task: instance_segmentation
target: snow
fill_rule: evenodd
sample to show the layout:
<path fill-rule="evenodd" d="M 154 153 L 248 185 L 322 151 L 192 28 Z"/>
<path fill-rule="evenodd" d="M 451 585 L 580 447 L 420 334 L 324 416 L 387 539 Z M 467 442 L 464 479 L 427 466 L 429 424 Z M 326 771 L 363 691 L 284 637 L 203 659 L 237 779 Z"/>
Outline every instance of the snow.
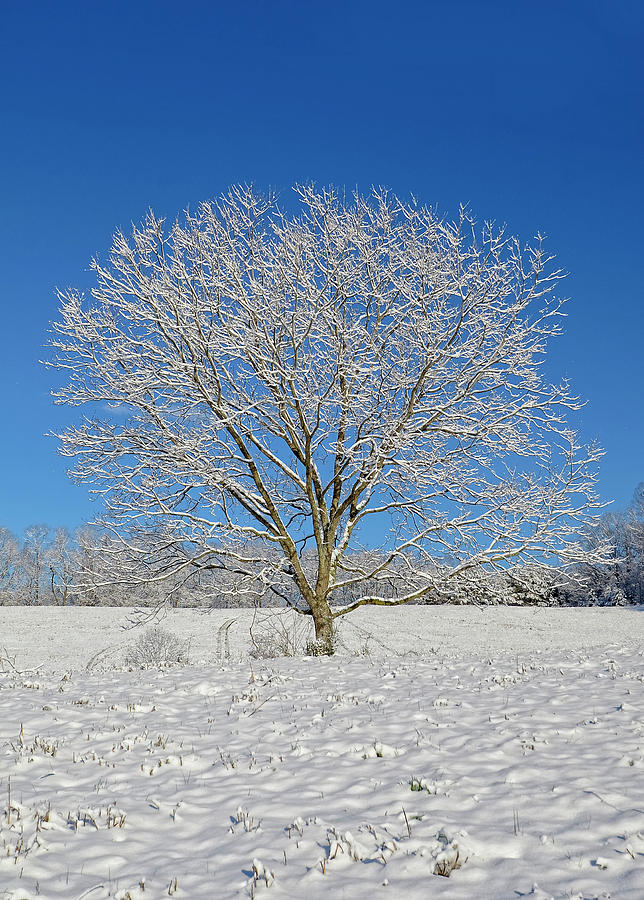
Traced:
<path fill-rule="evenodd" d="M 191 610 L 173 610 L 161 625 L 190 644 L 190 666 L 126 670 L 121 661 L 139 633 L 122 631 L 126 609 L 0 608 L 0 899 L 5 900 L 201 898 L 427 898 L 638 898 L 644 896 L 644 618 L 638 609 L 409 608 L 358 612 L 341 625 L 342 652 L 334 658 L 250 659 L 249 611 L 219 610 L 206 616 Z M 227 647 L 221 628 L 232 619 Z"/>

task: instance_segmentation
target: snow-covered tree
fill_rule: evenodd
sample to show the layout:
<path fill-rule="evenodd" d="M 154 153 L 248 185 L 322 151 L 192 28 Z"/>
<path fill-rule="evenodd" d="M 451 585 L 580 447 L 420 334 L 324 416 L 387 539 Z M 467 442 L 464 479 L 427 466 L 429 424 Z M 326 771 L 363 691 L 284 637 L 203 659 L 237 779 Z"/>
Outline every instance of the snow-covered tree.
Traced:
<path fill-rule="evenodd" d="M 66 528 L 60 527 L 55 530 L 47 549 L 47 563 L 49 571 L 49 584 L 52 602 L 57 605 L 64 606 L 74 601 L 74 582 L 79 563 L 76 557 L 76 549 L 72 537 Z"/>
<path fill-rule="evenodd" d="M 610 555 L 602 561 L 590 560 L 582 564 L 580 569 L 589 597 L 584 598 L 582 593 L 573 586 L 569 592 L 573 602 L 593 602 L 605 605 L 635 604 L 644 602 L 644 485 L 640 484 L 636 490 L 631 505 L 625 510 L 606 513 L 593 528 L 586 530 L 583 535 L 587 547 L 592 553 L 600 543 L 610 547 Z"/>
<path fill-rule="evenodd" d="M 13 533 L 4 527 L 0 527 L 0 605 L 15 603 L 17 590 L 21 575 L 21 563 L 19 542 Z"/>
<path fill-rule="evenodd" d="M 50 530 L 48 526 L 43 524 L 36 524 L 26 528 L 21 557 L 21 563 L 24 575 L 23 581 L 24 601 L 25 605 L 41 605 L 48 595 L 47 573 L 48 575 L 47 561 Z"/>
<path fill-rule="evenodd" d="M 640 483 L 635 490 L 632 503 L 628 511 L 628 524 L 629 542 L 632 566 L 630 576 L 630 584 L 631 602 L 644 603 L 644 483 Z"/>
<path fill-rule="evenodd" d="M 476 567 L 501 567 L 522 557 L 537 564 L 576 562 L 586 553 L 574 536 L 596 508 L 594 466 L 601 452 L 581 447 L 565 418 L 581 404 L 565 384 L 549 385 L 542 369 L 548 341 L 560 332 L 564 302 L 556 293 L 562 274 L 538 238 L 528 247 L 488 223 L 479 228 L 464 209 L 452 223 L 413 201 L 405 203 L 383 191 L 347 199 L 332 190 L 297 187 L 298 213 L 288 215 L 276 200 L 239 187 L 167 227 L 152 213 L 128 235 L 117 232 L 107 261 L 94 260 L 95 285 L 88 298 L 73 289 L 61 294 L 62 317 L 54 327 L 52 364 L 67 376 L 56 400 L 86 409 L 87 418 L 59 435 L 63 455 L 75 458 L 74 475 L 103 497 L 107 520 L 127 545 L 132 528 L 155 530 L 185 552 L 174 566 L 146 570 L 146 579 L 174 578 L 224 560 L 232 572 L 285 594 L 293 605 L 313 616 L 317 639 L 330 651 L 333 619 L 365 604 L 393 605 L 438 595 L 450 579 Z M 129 554 L 152 562 L 154 555 L 130 543 Z M 393 597 L 389 588 L 393 574 L 402 586 Z M 434 565 L 437 557 L 451 560 L 448 567 Z"/>

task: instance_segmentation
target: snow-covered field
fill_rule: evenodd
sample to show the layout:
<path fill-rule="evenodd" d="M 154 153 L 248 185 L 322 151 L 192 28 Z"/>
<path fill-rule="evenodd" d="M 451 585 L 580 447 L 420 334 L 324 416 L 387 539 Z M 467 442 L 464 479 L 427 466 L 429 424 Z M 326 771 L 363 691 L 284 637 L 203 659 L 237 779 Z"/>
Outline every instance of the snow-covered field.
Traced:
<path fill-rule="evenodd" d="M 205 615 L 185 610 L 170 612 L 161 627 L 188 640 L 191 665 L 165 671 L 124 669 L 123 661 L 141 633 L 122 631 L 126 610 L 0 607 L 0 899 L 38 898 L 148 900 L 170 896 L 192 900 L 234 897 L 345 898 L 548 898 L 643 898 L 644 890 L 644 612 L 636 610 L 412 607 L 353 614 L 341 627 L 341 653 L 333 658 L 250 659 L 249 613 L 233 609 Z M 260 646 L 282 638 L 282 625 L 260 620 L 253 631 Z"/>

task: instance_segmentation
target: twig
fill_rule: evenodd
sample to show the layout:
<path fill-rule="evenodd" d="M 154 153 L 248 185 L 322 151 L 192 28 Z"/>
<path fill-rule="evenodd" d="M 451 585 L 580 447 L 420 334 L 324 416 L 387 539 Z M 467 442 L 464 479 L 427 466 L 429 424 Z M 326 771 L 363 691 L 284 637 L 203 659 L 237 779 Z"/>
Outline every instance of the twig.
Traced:
<path fill-rule="evenodd" d="M 252 711 L 247 714 L 247 718 L 251 716 L 256 712 L 267 702 L 272 699 L 276 696 L 278 692 L 273 693 L 275 694 L 269 696 L 255 707 L 254 707 Z"/>
<path fill-rule="evenodd" d="M 0 673 L 3 669 L 6 662 L 10 671 L 17 675 L 24 675 L 36 673 L 41 668 L 40 664 L 30 669 L 20 670 L 16 667 L 15 662 L 16 656 L 10 657 L 5 646 L 0 649 Z"/>
<path fill-rule="evenodd" d="M 402 810 L 404 817 L 408 833 L 410 839 L 412 835 L 411 828 L 406 812 L 404 807 L 402 807 Z"/>

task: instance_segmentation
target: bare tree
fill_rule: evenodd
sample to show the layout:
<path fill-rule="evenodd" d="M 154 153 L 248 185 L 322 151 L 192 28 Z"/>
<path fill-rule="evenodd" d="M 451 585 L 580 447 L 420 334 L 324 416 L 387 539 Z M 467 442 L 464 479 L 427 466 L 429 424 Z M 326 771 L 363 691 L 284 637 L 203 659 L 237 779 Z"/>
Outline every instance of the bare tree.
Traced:
<path fill-rule="evenodd" d="M 5 604 L 15 602 L 16 593 L 22 572 L 21 566 L 20 545 L 13 533 L 4 527 L 0 527 L 0 604 Z"/>
<path fill-rule="evenodd" d="M 76 557 L 76 549 L 73 545 L 73 539 L 66 528 L 60 527 L 55 530 L 47 551 L 47 561 L 49 572 L 49 583 L 53 604 L 64 606 L 70 603 L 74 598 L 73 586 L 78 564 Z"/>
<path fill-rule="evenodd" d="M 50 539 L 50 531 L 49 526 L 42 524 L 37 524 L 26 527 L 21 557 L 24 576 L 25 605 L 41 605 L 46 595 L 46 582 L 48 547 Z"/>
<path fill-rule="evenodd" d="M 634 493 L 632 502 L 629 508 L 629 515 L 632 525 L 632 541 L 636 551 L 644 564 L 644 481 L 637 486 Z"/>
<path fill-rule="evenodd" d="M 59 435 L 63 455 L 75 458 L 74 474 L 104 498 L 106 519 L 125 542 L 131 527 L 154 528 L 187 552 L 166 577 L 226 559 L 231 569 L 278 591 L 286 582 L 297 587 L 297 608 L 313 616 L 318 641 L 330 651 L 334 619 L 364 604 L 394 605 L 433 595 L 445 580 L 476 566 L 500 567 L 524 557 L 536 564 L 578 561 L 585 553 L 574 537 L 596 508 L 594 467 L 601 451 L 580 446 L 565 418 L 581 405 L 566 384 L 550 385 L 543 376 L 547 340 L 560 332 L 564 301 L 555 294 L 562 275 L 538 239 L 528 247 L 488 223 L 479 228 L 464 209 L 456 222 L 445 222 L 417 202 L 405 203 L 383 191 L 346 200 L 333 191 L 298 186 L 299 213 L 289 217 L 274 199 L 240 187 L 166 228 L 152 213 L 128 237 L 117 231 L 107 262 L 93 261 L 96 282 L 89 299 L 73 290 L 60 294 L 63 315 L 54 328 L 52 364 L 66 373 L 65 386 L 56 393 L 58 402 L 88 407 L 88 418 Z M 393 598 L 377 584 L 389 585 L 392 573 L 405 585 Z M 376 543 L 380 552 L 369 559 L 362 547 Z M 302 564 L 310 547 L 315 561 L 313 569 Z M 431 564 L 437 557 L 450 559 L 448 568 Z M 350 590 L 353 600 L 337 603 Z"/>
<path fill-rule="evenodd" d="M 586 602 L 590 601 L 602 604 L 634 604 L 644 602 L 644 485 L 640 484 L 635 491 L 632 502 L 626 510 L 610 512 L 602 516 L 595 528 L 586 530 L 582 536 L 591 552 L 601 543 L 610 547 L 610 554 L 599 560 L 595 557 L 581 565 L 585 587 L 590 589 Z M 570 593 L 575 601 L 580 602 L 579 591 L 572 585 Z"/>

